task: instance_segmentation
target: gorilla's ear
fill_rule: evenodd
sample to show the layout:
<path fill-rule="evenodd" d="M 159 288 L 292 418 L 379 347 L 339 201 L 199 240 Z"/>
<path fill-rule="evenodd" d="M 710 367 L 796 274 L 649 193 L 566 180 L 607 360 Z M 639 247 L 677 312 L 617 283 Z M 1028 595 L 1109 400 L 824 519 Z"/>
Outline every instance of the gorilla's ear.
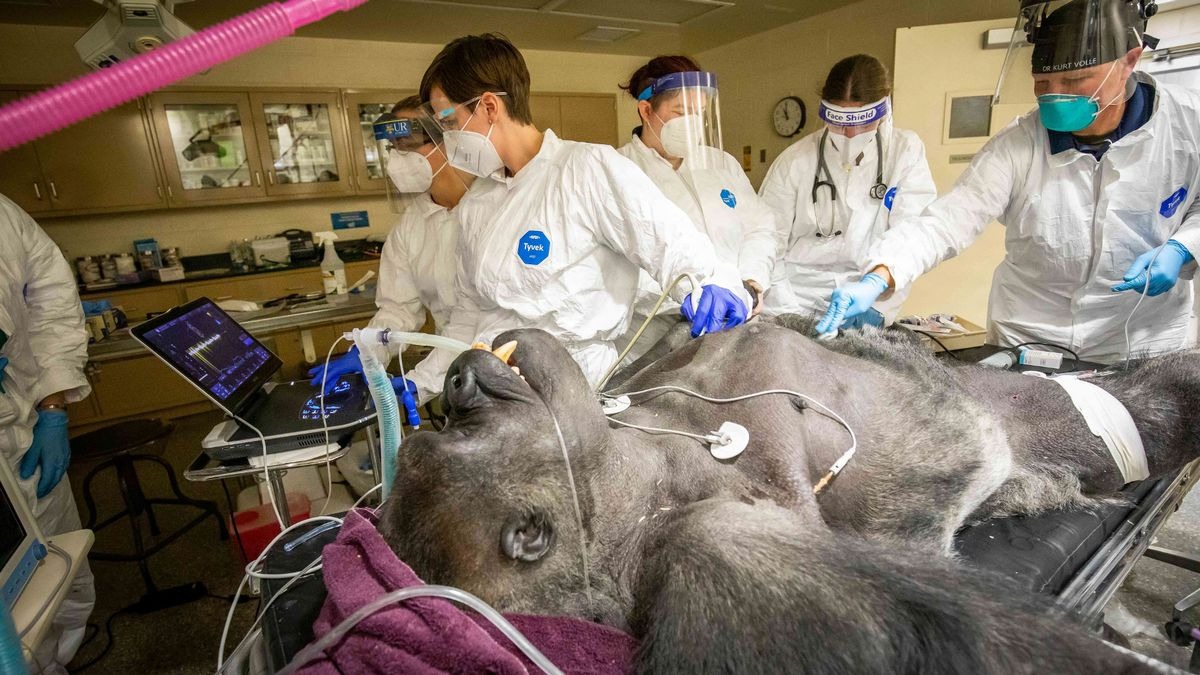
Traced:
<path fill-rule="evenodd" d="M 525 562 L 535 562 L 548 553 L 553 543 L 555 535 L 553 525 L 548 515 L 539 509 L 532 511 L 513 515 L 508 518 L 502 530 L 500 543 L 502 551 L 510 558 Z"/>

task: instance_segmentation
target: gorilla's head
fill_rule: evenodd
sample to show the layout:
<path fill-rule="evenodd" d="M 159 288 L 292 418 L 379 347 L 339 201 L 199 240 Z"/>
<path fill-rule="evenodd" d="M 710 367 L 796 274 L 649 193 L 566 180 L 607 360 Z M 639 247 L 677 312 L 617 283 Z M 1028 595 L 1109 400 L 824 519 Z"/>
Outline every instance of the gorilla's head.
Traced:
<path fill-rule="evenodd" d="M 461 354 L 447 371 L 443 399 L 449 422 L 441 432 L 419 431 L 406 439 L 400 449 L 394 486 L 383 511 L 380 529 L 395 552 L 427 582 L 462 587 L 505 611 L 555 611 L 565 614 L 584 614 L 580 539 L 562 446 L 569 452 L 586 529 L 590 520 L 591 495 L 582 479 L 590 459 L 605 442 L 609 431 L 585 377 L 565 349 L 544 331 L 519 329 L 498 336 L 495 345 L 517 342 L 511 356 L 477 348 Z"/>

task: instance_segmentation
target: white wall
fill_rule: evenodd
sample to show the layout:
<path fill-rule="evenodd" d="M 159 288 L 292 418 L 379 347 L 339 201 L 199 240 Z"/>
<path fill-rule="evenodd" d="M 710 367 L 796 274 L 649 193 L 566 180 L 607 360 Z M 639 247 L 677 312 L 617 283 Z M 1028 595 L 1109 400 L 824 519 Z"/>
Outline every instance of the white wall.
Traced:
<path fill-rule="evenodd" d="M 944 91 L 963 91 L 963 80 L 976 82 L 966 88 L 985 92 L 994 87 L 1005 52 L 980 49 L 983 29 L 1012 26 L 1016 3 L 1011 0 L 865 0 L 697 55 L 703 66 L 720 74 L 722 119 L 726 150 L 741 159 L 743 146 L 753 146 L 751 181 L 757 186 L 778 154 L 796 139 L 781 139 L 772 129 L 769 115 L 776 101 L 786 95 L 799 95 L 808 104 L 810 117 L 806 132 L 822 128 L 815 116 L 821 86 L 832 64 L 854 53 L 871 53 L 893 69 L 896 82 L 895 100 L 897 124 L 918 131 L 930 150 L 931 167 L 941 192 L 949 189 L 965 165 L 947 165 L 950 153 L 974 153 L 980 144 L 960 149 L 940 145 L 944 111 Z M 1004 256 L 1003 229 L 993 224 L 965 254 L 946 262 L 918 281 L 903 309 L 910 313 L 951 312 L 983 324 L 993 269 Z M 1162 39 L 1162 47 L 1200 42 L 1200 5 L 1160 14 L 1151 21 L 1149 33 Z M 760 161 L 760 151 L 766 149 L 766 162 Z"/>
<path fill-rule="evenodd" d="M 329 229 L 329 213 L 337 211 L 368 210 L 372 228 L 356 230 L 349 236 L 385 235 L 392 221 L 384 198 L 353 197 L 238 206 L 210 207 L 115 215 L 40 219 L 41 224 L 70 257 L 131 249 L 133 240 L 149 236 L 156 238 L 161 246 L 177 246 L 186 255 L 222 252 L 232 240 L 274 233 L 290 227 L 318 230 Z M 301 38 L 287 38 L 180 84 L 191 86 L 271 86 L 416 89 L 427 65 L 441 45 Z M 76 28 L 0 24 L 0 84 L 57 83 L 85 72 L 72 46 L 83 30 Z M 616 86 L 646 60 L 640 57 L 529 50 L 523 52 L 531 72 L 533 91 L 624 94 Z M 637 123 L 635 108 L 619 98 L 618 123 L 622 135 Z"/>

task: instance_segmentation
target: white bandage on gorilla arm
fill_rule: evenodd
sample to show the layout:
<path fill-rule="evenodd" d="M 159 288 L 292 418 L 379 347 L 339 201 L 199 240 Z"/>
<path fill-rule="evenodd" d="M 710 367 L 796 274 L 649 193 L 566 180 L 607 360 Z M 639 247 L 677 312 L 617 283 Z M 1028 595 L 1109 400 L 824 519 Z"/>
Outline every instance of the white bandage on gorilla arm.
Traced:
<path fill-rule="evenodd" d="M 1123 404 L 1102 388 L 1073 376 L 1066 375 L 1050 378 L 1066 391 L 1085 420 L 1093 434 L 1102 439 L 1108 448 L 1126 483 L 1144 480 L 1150 476 L 1144 446 L 1131 416 Z"/>

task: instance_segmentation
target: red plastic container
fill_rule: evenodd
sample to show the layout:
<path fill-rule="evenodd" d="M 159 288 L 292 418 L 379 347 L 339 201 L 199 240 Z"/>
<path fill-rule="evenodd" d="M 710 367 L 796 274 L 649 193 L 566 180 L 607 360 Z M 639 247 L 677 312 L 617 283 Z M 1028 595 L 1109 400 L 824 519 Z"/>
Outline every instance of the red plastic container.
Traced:
<path fill-rule="evenodd" d="M 240 553 L 244 561 L 255 560 L 266 547 L 282 531 L 270 503 L 265 503 L 252 508 L 236 512 L 228 519 L 230 531 L 230 542 L 235 552 Z M 288 509 L 291 521 L 295 523 L 309 518 L 311 507 L 309 498 L 301 493 L 287 493 Z"/>

